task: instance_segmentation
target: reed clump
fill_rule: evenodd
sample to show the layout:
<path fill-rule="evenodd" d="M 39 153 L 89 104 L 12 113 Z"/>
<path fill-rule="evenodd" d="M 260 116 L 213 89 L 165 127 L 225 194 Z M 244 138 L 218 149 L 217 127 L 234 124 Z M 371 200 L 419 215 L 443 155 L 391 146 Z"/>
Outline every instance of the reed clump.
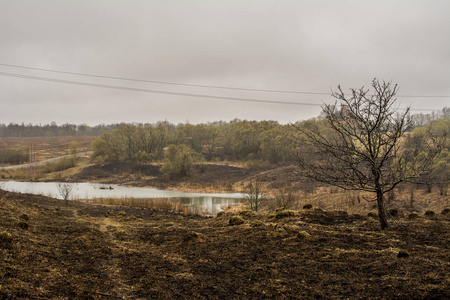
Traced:
<path fill-rule="evenodd" d="M 203 209 L 198 207 L 192 208 L 184 204 L 177 202 L 171 200 L 166 198 L 99 198 L 95 199 L 89 199 L 84 201 L 91 203 L 106 205 L 127 206 L 133 207 L 137 207 L 170 212 L 179 213 L 186 215 L 208 215 L 207 211 Z"/>

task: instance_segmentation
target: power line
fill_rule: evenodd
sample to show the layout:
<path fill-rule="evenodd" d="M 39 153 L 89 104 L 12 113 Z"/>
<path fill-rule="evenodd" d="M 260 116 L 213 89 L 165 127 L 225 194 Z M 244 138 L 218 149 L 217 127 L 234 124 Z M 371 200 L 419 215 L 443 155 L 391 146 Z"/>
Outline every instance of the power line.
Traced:
<path fill-rule="evenodd" d="M 161 81 L 148 80 L 127 78 L 102 75 L 89 74 L 83 73 L 71 72 L 46 69 L 22 66 L 7 64 L 0 63 L 0 65 L 4 66 L 35 70 L 57 73 L 75 75 L 86 76 L 90 77 L 110 79 L 130 81 L 138 82 L 153 83 L 169 85 L 185 86 L 192 87 L 212 88 L 217 89 L 239 90 L 244 91 L 253 91 L 264 92 L 281 93 L 302 94 L 323 95 L 330 95 L 330 93 L 316 92 L 289 91 L 285 90 L 258 89 L 244 88 L 233 87 L 217 86 L 207 85 L 191 84 L 171 82 Z"/>
<path fill-rule="evenodd" d="M 243 98 L 237 97 L 218 96 L 212 95 L 199 94 L 185 93 L 164 91 L 120 86 L 91 83 L 67 80 L 26 75 L 2 72 L 0 72 L 0 76 L 6 76 L 34 80 L 49 82 L 68 84 L 81 86 L 85 86 L 101 88 L 132 91 L 160 94 L 180 96 L 188 97 L 203 98 L 223 100 L 231 101 L 252 102 L 258 103 L 281 104 L 286 105 L 309 106 L 321 107 L 322 104 L 303 102 L 279 101 L 264 99 Z M 426 109 L 416 108 L 410 110 L 417 111 L 436 111 L 433 109 Z"/>
<path fill-rule="evenodd" d="M 0 66 L 5 66 L 26 69 L 42 71 L 64 74 L 83 76 L 99 78 L 119 80 L 160 84 L 182 86 L 193 87 L 197 87 L 219 89 L 231 90 L 250 91 L 262 92 L 279 93 L 298 94 L 317 95 L 329 95 L 332 93 L 319 92 L 297 91 L 282 90 L 264 89 L 256 89 L 235 87 L 231 87 L 208 85 L 191 84 L 161 81 L 148 80 L 127 78 L 122 77 L 118 77 L 103 75 L 99 75 L 83 73 L 63 71 L 49 69 L 30 67 L 10 64 L 0 63 Z M 396 95 L 396 97 L 421 98 L 449 98 L 450 96 L 438 95 Z"/>
<path fill-rule="evenodd" d="M 203 98 L 217 99 L 221 100 L 238 101 L 253 102 L 264 103 L 277 104 L 290 105 L 313 106 L 321 107 L 322 104 L 301 102 L 279 101 L 263 99 L 257 99 L 245 98 L 233 97 L 199 94 L 185 93 L 154 90 L 138 88 L 126 87 L 121 86 L 100 84 L 83 82 L 66 80 L 33 76 L 17 74 L 2 72 L 0 72 L 0 76 L 6 76 L 20 78 L 43 81 L 84 86 L 88 86 L 92 87 L 112 89 L 133 91 L 151 93 L 170 95 Z"/>

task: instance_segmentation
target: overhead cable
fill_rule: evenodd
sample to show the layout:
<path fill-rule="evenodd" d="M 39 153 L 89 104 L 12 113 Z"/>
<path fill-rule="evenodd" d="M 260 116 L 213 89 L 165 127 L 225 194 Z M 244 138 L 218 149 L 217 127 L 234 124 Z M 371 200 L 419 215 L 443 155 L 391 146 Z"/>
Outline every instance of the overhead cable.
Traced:
<path fill-rule="evenodd" d="M 257 89 L 236 87 L 232 87 L 209 85 L 192 84 L 172 82 L 139 79 L 135 79 L 122 77 L 118 77 L 103 75 L 99 75 L 83 73 L 64 71 L 32 67 L 16 65 L 10 64 L 0 63 L 0 66 L 4 66 L 11 67 L 34 70 L 56 73 L 72 75 L 92 77 L 99 78 L 119 80 L 139 82 L 160 84 L 181 86 L 192 87 L 196 87 L 218 89 L 232 90 L 249 91 L 261 92 L 280 93 L 296 94 L 319 95 L 329 95 L 332 93 L 320 92 L 298 91 L 283 90 L 265 89 Z M 444 96 L 446 95 L 398 95 L 395 97 L 422 98 L 449 98 L 450 95 Z"/>
<path fill-rule="evenodd" d="M 83 86 L 111 89 L 132 91 L 150 93 L 169 95 L 181 96 L 186 97 L 203 98 L 223 100 L 231 101 L 252 102 L 260 103 L 279 104 L 286 105 L 309 106 L 322 107 L 322 104 L 314 103 L 302 102 L 282 101 L 278 101 L 266 99 L 260 99 L 246 98 L 222 96 L 201 94 L 186 93 L 165 91 L 121 86 L 92 83 L 75 81 L 51 78 L 41 77 L 10 73 L 4 72 L 0 72 L 0 76 L 5 76 L 19 78 L 42 81 Z M 436 111 L 433 109 L 428 109 L 416 108 L 410 110 L 419 111 Z M 405 109 L 399 108 L 403 110 Z"/>
<path fill-rule="evenodd" d="M 206 98 L 223 100 L 238 101 L 254 102 L 265 103 L 277 104 L 290 105 L 313 106 L 321 107 L 322 104 L 301 102 L 279 101 L 263 99 L 257 99 L 245 98 L 233 97 L 210 95 L 200 94 L 186 93 L 154 90 L 121 86 L 100 84 L 66 80 L 33 76 L 17 74 L 2 72 L 0 72 L 0 76 L 5 76 L 21 78 L 35 80 L 51 82 L 84 86 L 88 86 L 92 87 L 112 89 L 133 91 L 140 92 L 152 93 L 170 95 L 191 97 L 200 98 Z"/>

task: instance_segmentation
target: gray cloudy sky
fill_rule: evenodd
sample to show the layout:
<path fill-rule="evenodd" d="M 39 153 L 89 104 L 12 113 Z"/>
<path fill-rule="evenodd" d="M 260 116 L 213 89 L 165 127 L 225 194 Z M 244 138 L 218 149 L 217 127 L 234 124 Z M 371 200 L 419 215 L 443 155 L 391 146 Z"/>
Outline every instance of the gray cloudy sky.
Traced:
<path fill-rule="evenodd" d="M 155 122 L 160 120 L 195 123 L 230 119 L 275 120 L 283 123 L 316 117 L 321 107 L 234 101 L 103 88 L 5 76 L 13 74 L 147 90 L 302 103 L 331 103 L 332 97 L 325 95 L 295 94 L 255 91 L 229 90 L 107 79 L 12 67 L 4 64 L 59 71 L 188 84 L 310 92 L 328 92 L 340 83 L 343 88 L 369 86 L 374 77 L 399 84 L 399 95 L 450 96 L 450 0 L 387 0 L 367 1 L 321 0 L 227 1 L 81 0 L 73 1 L 39 0 L 0 0 L 0 65 L 0 123 L 83 123 L 92 124 L 122 122 Z M 450 104 L 450 98 L 422 98 L 400 97 L 400 106 L 412 104 L 412 108 L 440 109 Z"/>

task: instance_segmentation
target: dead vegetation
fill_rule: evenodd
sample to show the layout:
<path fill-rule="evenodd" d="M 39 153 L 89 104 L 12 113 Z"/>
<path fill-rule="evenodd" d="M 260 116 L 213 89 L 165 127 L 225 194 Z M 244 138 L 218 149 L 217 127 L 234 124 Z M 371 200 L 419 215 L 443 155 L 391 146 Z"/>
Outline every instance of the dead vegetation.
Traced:
<path fill-rule="evenodd" d="M 73 201 L 67 206 L 61 201 L 45 197 L 17 194 L 0 191 L 0 298 L 45 299 L 67 298 L 88 299 L 164 299 L 189 298 L 212 299 L 260 299 L 265 298 L 288 299 L 444 299 L 450 297 L 450 255 L 448 248 L 450 241 L 450 217 L 447 211 L 416 215 L 415 219 L 399 216 L 395 225 L 381 232 L 377 221 L 368 216 L 311 208 L 298 211 L 281 211 L 269 214 L 246 211 L 237 214 L 226 212 L 220 213 L 216 219 L 176 214 L 140 207 L 97 205 Z M 22 222 L 28 223 L 28 228 L 18 226 Z"/>
<path fill-rule="evenodd" d="M 92 142 L 98 137 L 94 136 L 63 136 L 61 137 L 25 137 L 21 138 L 9 137 L 4 137 L 0 138 L 0 147 L 8 147 L 13 149 L 20 148 L 33 149 L 33 161 L 40 161 L 60 156 L 67 155 L 69 150 L 70 146 L 76 143 L 78 152 L 92 151 Z"/>

